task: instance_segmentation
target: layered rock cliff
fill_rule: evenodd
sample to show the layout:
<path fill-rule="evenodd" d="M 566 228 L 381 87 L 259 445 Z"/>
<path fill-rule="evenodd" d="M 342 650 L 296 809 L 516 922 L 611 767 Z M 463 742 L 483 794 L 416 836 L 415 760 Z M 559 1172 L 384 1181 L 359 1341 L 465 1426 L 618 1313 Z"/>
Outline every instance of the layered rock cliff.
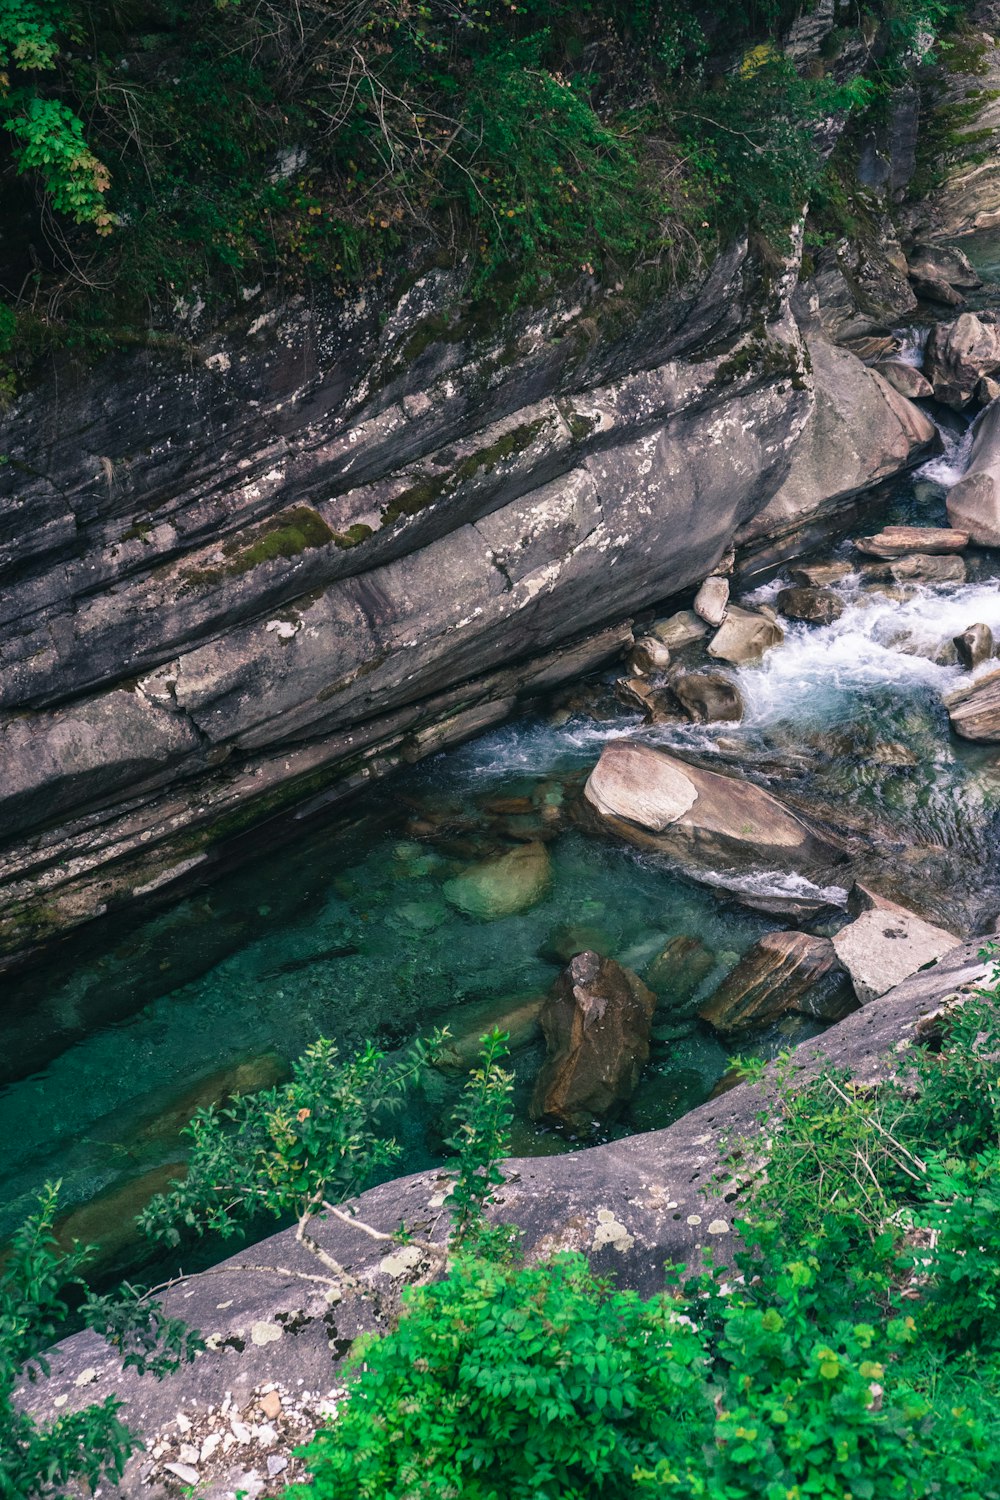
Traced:
<path fill-rule="evenodd" d="M 627 640 L 631 613 L 699 582 L 738 537 L 793 530 L 819 509 L 907 465 L 933 436 L 927 418 L 849 351 L 829 346 L 808 296 L 791 299 L 797 268 L 769 269 L 738 243 L 692 288 L 636 311 L 614 294 L 478 326 L 458 305 L 450 273 L 432 269 L 386 304 L 254 306 L 223 335 L 199 341 L 194 308 L 176 348 L 122 353 L 95 370 L 53 369 L 6 417 L 1 442 L 2 589 L 0 593 L 0 835 L 3 841 L 0 944 L 8 960 L 66 928 L 200 874 L 242 850 L 247 831 L 323 807 L 379 773 L 502 719 L 519 698 L 608 658 Z"/>

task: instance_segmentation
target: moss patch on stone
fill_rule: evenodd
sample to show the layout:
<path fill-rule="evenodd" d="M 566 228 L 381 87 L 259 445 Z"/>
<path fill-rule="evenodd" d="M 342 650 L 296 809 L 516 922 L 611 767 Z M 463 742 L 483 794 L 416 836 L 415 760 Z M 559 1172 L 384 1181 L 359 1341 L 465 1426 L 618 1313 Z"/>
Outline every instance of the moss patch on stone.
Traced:
<path fill-rule="evenodd" d="M 356 546 L 371 537 L 374 533 L 371 527 L 362 523 L 355 523 L 342 533 L 333 533 L 333 540 L 336 546 L 342 549 L 347 550 Z"/>
<path fill-rule="evenodd" d="M 320 515 L 309 506 L 299 505 L 277 514 L 250 531 L 228 540 L 222 547 L 224 561 L 204 567 L 185 570 L 181 575 L 183 587 L 195 588 L 212 586 L 224 580 L 242 576 L 263 564 L 281 559 L 289 560 L 308 550 L 323 547 L 336 540 L 334 533 Z"/>
<path fill-rule="evenodd" d="M 492 444 L 469 455 L 445 474 L 424 479 L 404 490 L 387 505 L 382 516 L 382 527 L 392 526 L 400 518 L 415 515 L 442 497 L 456 491 L 462 483 L 466 482 L 481 472 L 490 472 L 502 461 L 526 449 L 546 425 L 546 418 L 512 428 Z"/>

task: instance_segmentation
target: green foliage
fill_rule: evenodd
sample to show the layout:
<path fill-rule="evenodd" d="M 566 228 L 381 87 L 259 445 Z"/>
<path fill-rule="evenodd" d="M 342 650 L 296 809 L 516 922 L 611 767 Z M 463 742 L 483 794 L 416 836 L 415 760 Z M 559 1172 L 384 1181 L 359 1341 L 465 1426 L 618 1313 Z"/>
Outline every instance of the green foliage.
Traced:
<path fill-rule="evenodd" d="M 45 1188 L 37 1211 L 16 1231 L 0 1276 L 0 1500 L 15 1500 L 64 1495 L 67 1484 L 83 1481 L 93 1488 L 103 1477 L 119 1477 L 129 1456 L 140 1444 L 119 1417 L 122 1402 L 112 1397 L 44 1423 L 15 1406 L 14 1394 L 24 1376 L 33 1384 L 50 1374 L 45 1349 L 64 1325 L 69 1310 L 67 1294 L 87 1290 L 80 1274 L 89 1257 L 88 1248 L 77 1246 L 67 1254 L 58 1249 L 53 1232 L 58 1200 L 57 1184 Z M 83 1319 L 126 1354 L 125 1363 L 160 1376 L 175 1370 L 204 1346 L 196 1333 L 165 1317 L 159 1304 L 129 1287 L 123 1299 L 88 1297 L 83 1306 Z"/>
<path fill-rule="evenodd" d="M 777 1070 L 777 1099 L 760 1118 L 767 1140 L 767 1169 L 757 1180 L 737 1262 L 740 1278 L 710 1270 L 684 1281 L 674 1272 L 668 1292 L 644 1302 L 595 1277 L 578 1255 L 527 1266 L 462 1255 L 444 1282 L 410 1291 L 398 1328 L 365 1344 L 355 1364 L 356 1381 L 335 1422 L 305 1452 L 313 1483 L 294 1492 L 295 1500 L 559 1500 L 656 1494 L 681 1500 L 926 1500 L 941 1495 L 1000 1496 L 1000 1315 L 1000 1003 L 996 989 L 952 1012 L 941 1051 L 913 1048 L 898 1076 L 874 1089 L 858 1089 L 847 1076 L 826 1074 L 802 1086 L 788 1057 Z"/>
<path fill-rule="evenodd" d="M 513 1115 L 512 1097 L 513 1077 L 500 1065 L 507 1054 L 508 1035 L 495 1028 L 482 1039 L 483 1046 L 478 1066 L 471 1071 L 453 1118 L 454 1133 L 446 1143 L 455 1153 L 459 1165 L 447 1202 L 452 1218 L 452 1243 L 458 1247 L 474 1242 L 481 1243 L 486 1230 L 485 1209 L 493 1199 L 493 1189 L 504 1182 L 499 1162 L 509 1154 L 509 1141 Z"/>
<path fill-rule="evenodd" d="M 182 1228 L 202 1234 L 208 1231 L 230 1238 L 260 1216 L 310 1218 L 330 1199 L 340 1202 L 356 1194 L 398 1159 L 400 1146 L 384 1129 L 386 1118 L 400 1108 L 408 1090 L 419 1082 L 439 1037 L 428 1043 L 417 1042 L 394 1061 L 370 1045 L 351 1060 L 341 1061 L 334 1043 L 321 1038 L 294 1064 L 291 1082 L 256 1094 L 239 1096 L 229 1106 L 200 1109 L 184 1132 L 192 1143 L 187 1176 L 167 1193 L 154 1198 L 140 1220 L 144 1231 L 173 1245 L 179 1244 Z"/>

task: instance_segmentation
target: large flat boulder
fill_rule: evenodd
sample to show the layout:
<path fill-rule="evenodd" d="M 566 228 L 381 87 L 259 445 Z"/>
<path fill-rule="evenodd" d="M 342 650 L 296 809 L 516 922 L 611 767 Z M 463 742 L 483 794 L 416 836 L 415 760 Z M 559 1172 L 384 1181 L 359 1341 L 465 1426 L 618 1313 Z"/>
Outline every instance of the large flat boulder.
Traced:
<path fill-rule="evenodd" d="M 994 402 L 985 409 L 977 424 L 967 472 L 947 494 L 947 511 L 950 523 L 968 533 L 972 540 L 984 546 L 1000 546 L 1000 403 Z"/>
<path fill-rule="evenodd" d="M 875 535 L 857 538 L 854 544 L 857 550 L 867 556 L 883 559 L 894 559 L 913 553 L 928 555 L 950 554 L 963 551 L 968 545 L 971 537 L 966 532 L 943 527 L 925 527 L 894 525 L 886 527 Z"/>
<path fill-rule="evenodd" d="M 576 955 L 551 989 L 539 1015 L 548 1046 L 548 1057 L 537 1079 L 531 1105 L 532 1116 L 575 1129 L 588 1128 L 594 1120 L 612 1116 L 630 1100 L 649 1055 L 649 1035 L 657 998 L 632 971 L 591 951 Z"/>
<path fill-rule="evenodd" d="M 748 782 L 698 768 L 647 745 L 620 741 L 607 745 L 585 786 L 584 799 L 605 827 L 634 844 L 658 850 L 688 862 L 715 867 L 720 860 L 743 865 L 800 869 L 830 864 L 841 852 L 774 796 Z"/>
<path fill-rule="evenodd" d="M 880 901 L 836 934 L 832 940 L 838 961 L 849 974 L 858 1000 L 863 1006 L 877 999 L 918 971 L 942 958 L 961 943 L 952 933 L 927 922 L 894 903 Z"/>

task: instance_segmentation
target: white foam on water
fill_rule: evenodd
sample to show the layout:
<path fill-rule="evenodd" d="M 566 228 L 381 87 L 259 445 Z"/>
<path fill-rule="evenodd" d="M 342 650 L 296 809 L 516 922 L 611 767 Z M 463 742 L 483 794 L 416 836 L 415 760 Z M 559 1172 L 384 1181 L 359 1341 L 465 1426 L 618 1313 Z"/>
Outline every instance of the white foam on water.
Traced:
<path fill-rule="evenodd" d="M 971 425 L 960 434 L 943 427 L 938 428 L 944 447 L 943 452 L 919 467 L 915 472 L 914 479 L 930 481 L 949 488 L 958 482 L 967 470 L 975 429 Z"/>
<path fill-rule="evenodd" d="M 769 652 L 759 667 L 742 668 L 737 676 L 747 709 L 744 723 L 761 725 L 780 720 L 828 720 L 837 716 L 845 698 L 875 687 L 886 687 L 898 692 L 925 688 L 944 695 L 965 675 L 958 666 L 943 664 L 929 658 L 973 623 L 983 622 L 1000 636 L 1000 588 L 996 582 L 922 588 L 911 600 L 899 602 L 877 593 L 858 595 L 858 575 L 850 575 L 837 589 L 849 604 L 840 620 L 821 628 L 793 622 L 787 626 L 785 643 Z M 985 663 L 977 672 L 989 671 L 995 663 Z"/>
<path fill-rule="evenodd" d="M 894 334 L 900 341 L 900 346 L 897 352 L 888 357 L 918 369 L 923 368 L 927 340 L 930 333 L 930 325 L 915 326 L 893 330 Z"/>
<path fill-rule="evenodd" d="M 803 875 L 793 872 L 770 870 L 741 875 L 712 872 L 699 872 L 698 878 L 702 883 L 755 897 L 773 897 L 815 901 L 837 906 L 846 906 L 848 889 L 835 885 L 819 886 Z"/>

